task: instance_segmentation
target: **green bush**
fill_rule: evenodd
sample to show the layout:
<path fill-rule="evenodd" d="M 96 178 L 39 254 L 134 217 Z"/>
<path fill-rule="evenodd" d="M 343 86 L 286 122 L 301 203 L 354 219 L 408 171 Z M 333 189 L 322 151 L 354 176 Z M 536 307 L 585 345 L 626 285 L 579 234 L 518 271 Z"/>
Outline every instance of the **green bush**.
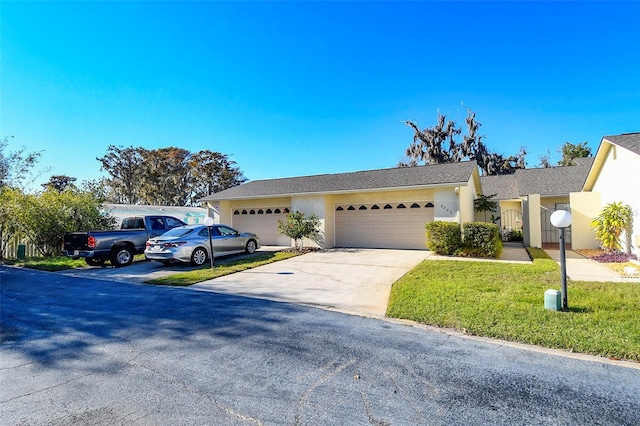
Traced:
<path fill-rule="evenodd" d="M 320 225 L 318 217 L 314 214 L 305 217 L 304 213 L 297 211 L 286 213 L 286 220 L 278 220 L 278 231 L 282 234 L 294 239 L 295 249 L 300 251 L 303 247 L 303 238 L 313 238 L 319 233 L 318 229 Z"/>
<path fill-rule="evenodd" d="M 504 236 L 505 241 L 512 242 L 519 242 L 523 241 L 523 232 L 520 230 L 509 230 L 505 231 Z"/>
<path fill-rule="evenodd" d="M 462 245 L 460 226 L 457 222 L 435 221 L 426 224 L 426 236 L 427 240 L 426 244 L 428 249 L 438 254 L 447 255 L 453 255 Z"/>
<path fill-rule="evenodd" d="M 470 222 L 463 224 L 462 232 L 463 238 L 463 243 L 460 254 L 462 255 L 478 257 L 488 257 L 499 258 L 502 252 L 503 245 L 500 236 L 498 225 L 481 222 Z"/>

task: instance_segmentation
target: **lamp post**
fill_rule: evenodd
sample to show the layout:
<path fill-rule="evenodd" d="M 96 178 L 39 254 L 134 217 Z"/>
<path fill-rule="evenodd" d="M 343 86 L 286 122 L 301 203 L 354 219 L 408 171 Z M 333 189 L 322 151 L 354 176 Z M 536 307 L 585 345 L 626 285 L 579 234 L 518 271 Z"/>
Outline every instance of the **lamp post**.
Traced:
<path fill-rule="evenodd" d="M 211 269 L 215 268 L 214 267 L 214 252 L 212 238 L 212 227 L 214 224 L 214 219 L 209 216 L 204 219 L 204 225 L 208 227 L 209 244 L 210 252 L 209 250 Z"/>
<path fill-rule="evenodd" d="M 565 229 L 571 225 L 572 219 L 571 215 L 568 211 L 562 210 L 558 210 L 551 214 L 550 219 L 551 224 L 559 229 L 559 237 L 561 269 L 561 307 L 562 311 L 568 311 L 567 283 L 566 270 L 565 232 Z"/>

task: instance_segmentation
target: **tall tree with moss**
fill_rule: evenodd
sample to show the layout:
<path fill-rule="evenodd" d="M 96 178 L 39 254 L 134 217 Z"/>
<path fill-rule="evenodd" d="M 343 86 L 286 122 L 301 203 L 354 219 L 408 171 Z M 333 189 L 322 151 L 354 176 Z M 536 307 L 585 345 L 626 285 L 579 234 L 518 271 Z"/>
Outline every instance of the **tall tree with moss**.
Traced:
<path fill-rule="evenodd" d="M 562 157 L 558 162 L 558 165 L 563 166 L 568 166 L 575 165 L 575 158 L 582 158 L 591 156 L 591 149 L 586 141 L 578 144 L 573 144 L 569 142 L 565 142 L 562 146 L 560 150 Z"/>
<path fill-rule="evenodd" d="M 413 129 L 414 133 L 413 141 L 405 151 L 405 158 L 398 163 L 398 167 L 409 167 L 424 164 L 437 164 L 457 162 L 467 160 L 475 160 L 484 175 L 492 175 L 513 174 L 517 169 L 526 168 L 526 150 L 523 146 L 516 155 L 507 156 L 493 152 L 485 145 L 483 136 L 478 133 L 481 123 L 476 120 L 476 113 L 467 108 L 466 129 L 466 134 L 463 134 L 462 130 L 455 122 L 439 112 L 436 125 L 429 128 L 420 129 L 416 122 L 408 120 L 404 122 Z"/>

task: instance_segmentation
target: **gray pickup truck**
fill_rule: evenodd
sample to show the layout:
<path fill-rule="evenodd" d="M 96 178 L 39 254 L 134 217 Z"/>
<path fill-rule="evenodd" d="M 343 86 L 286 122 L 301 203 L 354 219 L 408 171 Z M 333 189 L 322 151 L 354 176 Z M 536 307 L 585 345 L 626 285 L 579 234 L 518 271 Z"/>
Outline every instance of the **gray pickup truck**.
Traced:
<path fill-rule="evenodd" d="M 65 233 L 63 243 L 63 254 L 75 259 L 84 258 L 87 264 L 93 266 L 103 265 L 108 259 L 114 267 L 129 266 L 133 261 L 134 255 L 143 253 L 148 239 L 161 235 L 171 229 L 186 224 L 180 220 L 170 216 L 143 216 L 139 217 L 128 217 L 123 220 L 119 230 L 107 230 Z"/>

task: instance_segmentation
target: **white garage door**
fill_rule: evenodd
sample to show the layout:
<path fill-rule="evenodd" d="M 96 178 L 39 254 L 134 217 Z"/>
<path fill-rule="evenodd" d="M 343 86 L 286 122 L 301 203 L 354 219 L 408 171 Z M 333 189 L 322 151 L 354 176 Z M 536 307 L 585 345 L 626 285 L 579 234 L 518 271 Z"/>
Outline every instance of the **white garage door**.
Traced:
<path fill-rule="evenodd" d="M 289 212 L 289 208 L 251 208 L 235 209 L 233 213 L 232 226 L 238 230 L 244 232 L 251 232 L 257 234 L 262 245 L 276 245 L 291 246 L 291 240 L 289 237 L 279 234 L 278 229 L 278 219 L 285 220 L 285 213 Z"/>
<path fill-rule="evenodd" d="M 425 223 L 433 221 L 434 215 L 433 203 L 425 201 L 412 201 L 399 203 L 355 204 L 343 204 L 335 207 L 336 239 L 336 247 L 389 248 L 418 249 L 426 249 Z"/>

